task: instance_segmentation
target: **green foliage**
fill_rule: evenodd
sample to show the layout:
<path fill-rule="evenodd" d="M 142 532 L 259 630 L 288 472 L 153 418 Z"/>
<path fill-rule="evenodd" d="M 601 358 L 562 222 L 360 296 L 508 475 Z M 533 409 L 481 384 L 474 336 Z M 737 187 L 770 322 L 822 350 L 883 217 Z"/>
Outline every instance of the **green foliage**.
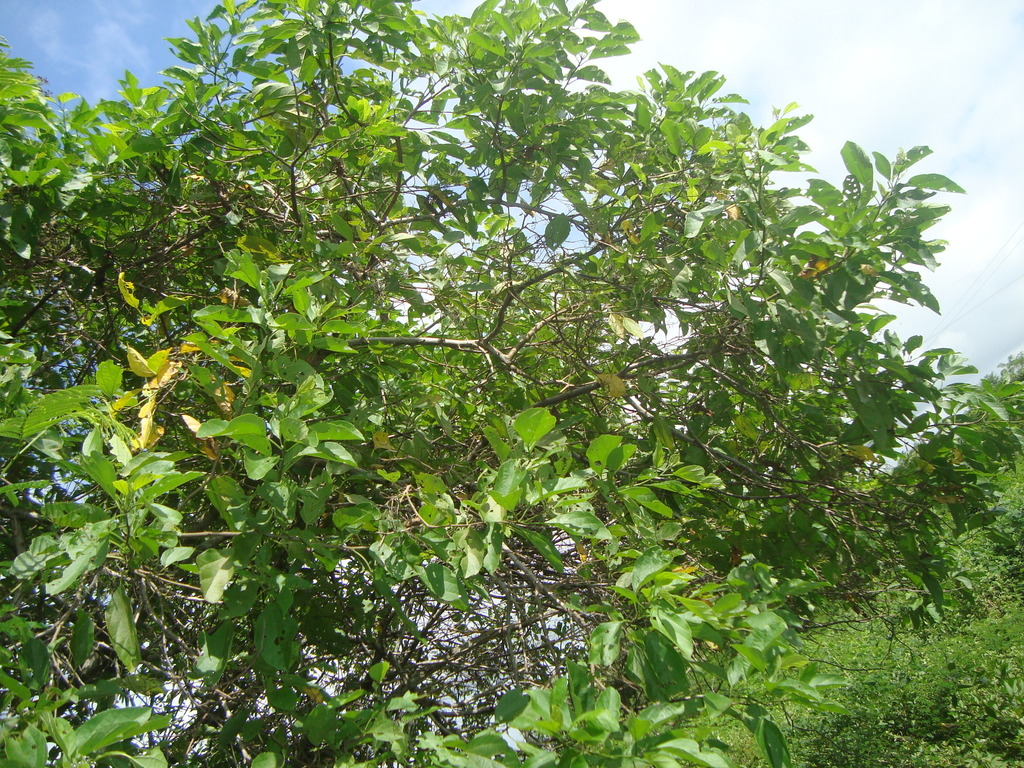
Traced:
<path fill-rule="evenodd" d="M 884 755 L 890 765 L 906 768 L 973 765 L 996 766 L 1017 764 L 1024 756 L 1024 657 L 1017 642 L 1024 627 L 1024 613 L 1017 607 L 995 608 L 995 615 L 958 622 L 956 626 L 915 633 L 878 624 L 864 626 L 851 637 L 848 631 L 828 635 L 824 642 L 831 657 L 841 664 L 867 670 L 839 698 L 849 712 L 801 721 L 795 746 L 800 766 L 839 768 L 871 764 Z"/>
<path fill-rule="evenodd" d="M 844 619 L 823 630 L 810 633 L 807 652 L 845 668 L 862 670 L 851 687 L 837 698 L 847 707 L 847 713 L 799 718 L 793 746 L 802 766 L 849 766 L 871 763 L 883 755 L 893 766 L 1005 766 L 1018 764 L 1024 756 L 1024 656 L 1018 644 L 1024 625 L 1020 594 L 1022 524 L 1019 470 L 1002 476 L 1001 512 L 992 526 L 975 531 L 962 540 L 954 562 L 961 582 L 959 604 L 947 612 L 942 623 L 913 629 L 898 619 L 907 599 L 890 598 L 890 619 L 869 621 L 847 611 Z"/>
<path fill-rule="evenodd" d="M 638 92 L 614 93 L 595 61 L 626 52 L 636 33 L 584 3 L 488 0 L 470 17 L 426 18 L 404 0 L 226 0 L 173 45 L 181 61 L 156 88 L 126 77 L 116 102 L 49 101 L 22 61 L 0 60 L 0 362 L 0 487 L 4 511 L 2 584 L 14 599 L 0 626 L 2 742 L 6 765 L 422 765 L 427 766 L 736 765 L 723 738 L 739 726 L 770 767 L 794 764 L 779 723 L 783 707 L 836 711 L 829 697 L 839 682 L 803 654 L 801 635 L 819 590 L 856 597 L 880 577 L 915 593 L 917 617 L 942 609 L 952 537 L 989 522 L 994 473 L 1018 448 L 1011 387 L 943 383 L 968 369 L 954 353 L 898 340 L 877 300 L 935 305 L 919 274 L 942 248 L 924 233 L 947 210 L 933 196 L 959 188 L 939 174 L 906 175 L 929 150 L 917 147 L 891 160 L 845 145 L 846 182 L 783 186 L 782 173 L 807 170 L 796 131 L 807 120 L 781 111 L 769 128 L 757 127 L 715 73 L 651 70 Z"/>

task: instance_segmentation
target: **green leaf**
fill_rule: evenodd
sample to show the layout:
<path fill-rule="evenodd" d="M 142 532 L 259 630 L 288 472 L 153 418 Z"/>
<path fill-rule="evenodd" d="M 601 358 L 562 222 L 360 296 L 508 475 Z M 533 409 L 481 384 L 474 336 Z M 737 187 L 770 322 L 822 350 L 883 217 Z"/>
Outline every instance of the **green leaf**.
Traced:
<path fill-rule="evenodd" d="M 905 182 L 909 186 L 933 190 L 946 191 L 956 193 L 965 194 L 965 190 L 954 182 L 942 174 L 934 173 L 928 173 L 926 174 L 919 174 L 910 178 Z"/>
<path fill-rule="evenodd" d="M 306 448 L 301 451 L 300 456 L 309 456 L 324 459 L 330 462 L 335 462 L 351 466 L 357 466 L 357 462 L 348 449 L 338 443 L 328 441 L 321 443 L 316 448 L 310 447 Z"/>
<path fill-rule="evenodd" d="M 234 636 L 234 627 L 230 622 L 226 622 L 211 634 L 203 632 L 201 636 L 201 652 L 196 661 L 196 671 L 203 679 L 203 683 L 209 686 L 215 684 L 225 669 L 229 660 Z"/>
<path fill-rule="evenodd" d="M 42 732 L 33 725 L 29 724 L 17 737 L 8 737 L 4 744 L 6 748 L 4 753 L 5 757 L 0 763 L 3 768 L 45 768 L 48 754 L 46 746 L 46 740 Z"/>
<path fill-rule="evenodd" d="M 854 176 L 864 189 L 871 189 L 873 182 L 873 170 L 871 162 L 864 150 L 855 143 L 847 141 L 841 150 L 841 154 L 845 165 L 850 174 Z"/>
<path fill-rule="evenodd" d="M 564 572 L 564 564 L 558 551 L 549 537 L 523 527 L 515 527 L 515 532 L 531 544 L 548 562 L 556 571 L 560 573 Z"/>
<path fill-rule="evenodd" d="M 694 764 L 708 768 L 736 768 L 736 764 L 724 755 L 715 751 L 704 749 L 694 740 L 686 738 L 674 738 L 657 745 L 657 751 L 664 752 L 674 758 L 680 758 L 689 764 Z M 673 764 L 678 764 L 674 759 Z"/>
<path fill-rule="evenodd" d="M 676 613 L 663 609 L 657 609 L 651 613 L 652 625 L 675 645 L 684 655 L 688 659 L 692 659 L 694 650 L 691 628 L 689 622 Z"/>
<path fill-rule="evenodd" d="M 253 414 L 245 414 L 232 419 L 230 422 L 219 419 L 212 419 L 202 424 L 196 432 L 196 437 L 202 439 L 219 436 L 238 437 L 249 435 L 266 436 L 266 424 L 263 419 Z"/>
<path fill-rule="evenodd" d="M 149 707 L 131 707 L 101 711 L 76 729 L 73 742 L 77 753 L 83 756 L 91 755 L 110 745 L 166 726 L 171 721 L 169 716 L 152 717 L 152 713 Z"/>
<path fill-rule="evenodd" d="M 599 624 L 593 631 L 590 638 L 589 653 L 589 663 L 605 666 L 609 666 L 615 663 L 619 655 L 623 624 L 623 621 L 610 621 Z"/>
<path fill-rule="evenodd" d="M 71 418 L 94 412 L 96 410 L 91 401 L 103 395 L 102 388 L 94 385 L 80 385 L 45 395 L 39 399 L 27 415 L 23 424 L 22 433 L 25 438 L 34 436 L 53 426 Z"/>
<path fill-rule="evenodd" d="M 549 433 L 555 426 L 557 422 L 556 418 L 545 408 L 531 408 L 518 415 L 513 423 L 513 427 L 528 449 L 533 448 L 539 440 Z"/>
<path fill-rule="evenodd" d="M 260 612 L 255 624 L 255 650 L 259 655 L 271 668 L 281 671 L 287 671 L 297 659 L 298 650 L 295 643 L 295 636 L 298 626 L 296 621 L 283 613 L 281 607 L 276 603 L 271 603 Z M 271 690 L 275 691 L 279 690 L 272 681 L 268 681 Z"/>
<path fill-rule="evenodd" d="M 343 440 L 362 441 L 366 439 L 364 435 L 353 425 L 346 421 L 327 421 L 309 424 L 309 430 L 321 440 Z"/>
<path fill-rule="evenodd" d="M 551 218 L 546 227 L 544 236 L 547 247 L 552 248 L 558 247 L 568 238 L 571 228 L 571 222 L 568 216 L 561 214 L 557 214 Z"/>
<path fill-rule="evenodd" d="M 757 743 L 763 756 L 772 768 L 792 768 L 792 760 L 786 739 L 777 725 L 772 721 L 762 717 L 758 721 L 754 734 Z"/>
<path fill-rule="evenodd" d="M 105 611 L 105 624 L 110 643 L 118 657 L 129 673 L 134 672 L 141 662 L 141 652 L 132 608 L 125 591 L 123 587 L 119 587 L 112 593 L 110 601 Z"/>
<path fill-rule="evenodd" d="M 643 130 L 649 130 L 652 124 L 652 113 L 650 105 L 646 97 L 641 95 L 636 97 L 635 119 L 638 127 Z"/>
<path fill-rule="evenodd" d="M 615 435 L 603 435 L 592 440 L 587 450 L 586 455 L 592 469 L 596 472 L 602 473 L 607 469 L 613 469 L 608 464 L 609 455 L 620 446 L 623 437 Z"/>
<path fill-rule="evenodd" d="M 95 625 L 90 615 L 80 609 L 77 613 L 71 636 L 70 647 L 73 663 L 79 671 L 94 651 L 95 635 Z"/>
<path fill-rule="evenodd" d="M 590 538 L 605 539 L 611 539 L 612 535 L 602 521 L 589 509 L 585 507 L 577 507 L 569 511 L 557 515 L 549 520 L 549 524 L 558 526 L 573 534 Z"/>
<path fill-rule="evenodd" d="M 99 363 L 96 374 L 96 383 L 105 397 L 114 397 L 121 388 L 124 370 L 121 367 L 109 360 L 104 360 Z"/>
<path fill-rule="evenodd" d="M 235 567 L 230 554 L 223 554 L 215 549 L 208 549 L 200 554 L 196 559 L 202 592 L 205 600 L 211 603 L 220 603 L 223 598 L 223 593 L 233 578 Z"/>
<path fill-rule="evenodd" d="M 45 587 L 47 594 L 57 595 L 79 582 L 83 574 L 90 570 L 98 568 L 103 564 L 109 549 L 109 539 L 105 536 L 101 538 L 83 540 L 80 548 L 74 558 L 63 570 L 60 576 L 46 583 Z"/>
<path fill-rule="evenodd" d="M 474 30 L 469 33 L 468 38 L 471 42 L 483 49 L 499 56 L 505 55 L 505 50 L 499 41 L 480 31 Z"/>
<path fill-rule="evenodd" d="M 526 470 L 520 466 L 518 462 L 510 459 L 506 461 L 499 467 L 490 491 L 491 497 L 507 510 L 513 510 L 517 505 L 522 494 L 522 486 L 526 476 Z"/>
<path fill-rule="evenodd" d="M 660 547 L 651 547 L 638 557 L 634 565 L 631 577 L 631 585 L 634 590 L 638 590 L 642 585 L 672 562 L 674 558 L 672 554 Z"/>
<path fill-rule="evenodd" d="M 368 672 L 369 677 L 375 682 L 380 683 L 384 680 L 391 666 L 390 662 L 383 661 L 372 665 L 369 669 Z"/>
<path fill-rule="evenodd" d="M 685 237 L 690 238 L 696 237 L 700 232 L 706 219 L 706 214 L 702 211 L 694 210 L 687 212 L 685 217 L 684 228 L 683 232 Z"/>
<path fill-rule="evenodd" d="M 417 569 L 423 583 L 427 586 L 428 590 L 438 598 L 446 602 L 457 603 L 465 601 L 466 595 L 461 583 L 456 574 L 449 568 L 439 563 L 433 563 Z"/>
<path fill-rule="evenodd" d="M 126 759 L 139 768 L 167 768 L 168 764 L 166 758 L 161 750 L 156 747 L 154 747 L 133 755 L 123 755 Z"/>
<path fill-rule="evenodd" d="M 888 158 L 877 152 L 873 152 L 872 154 L 875 161 L 875 167 L 881 176 L 886 179 L 892 179 L 892 168 Z"/>
<path fill-rule="evenodd" d="M 496 706 L 494 716 L 497 723 L 508 723 L 512 721 L 525 711 L 530 703 L 530 698 L 522 690 L 515 690 L 504 694 L 498 701 Z"/>
<path fill-rule="evenodd" d="M 252 768 L 279 768 L 284 765 L 280 755 L 274 752 L 264 752 L 253 759 L 251 764 Z"/>

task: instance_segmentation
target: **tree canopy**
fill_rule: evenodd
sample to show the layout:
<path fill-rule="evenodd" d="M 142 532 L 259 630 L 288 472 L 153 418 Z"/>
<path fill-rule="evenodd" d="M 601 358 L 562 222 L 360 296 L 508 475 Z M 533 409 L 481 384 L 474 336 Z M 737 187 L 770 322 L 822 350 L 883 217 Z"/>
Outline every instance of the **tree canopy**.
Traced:
<path fill-rule="evenodd" d="M 912 594 L 915 616 L 942 612 L 955 537 L 992 519 L 994 472 L 1020 448 L 1004 400 L 1015 382 L 948 383 L 968 367 L 955 353 L 891 334 L 886 301 L 936 306 L 920 275 L 942 249 L 926 232 L 947 209 L 935 195 L 961 190 L 945 176 L 911 170 L 930 150 L 918 146 L 889 159 L 848 142 L 841 153 L 849 175 L 837 185 L 808 175 L 794 107 L 759 128 L 717 74 L 653 69 L 634 92 L 612 90 L 599 59 L 624 54 L 637 35 L 627 23 L 610 23 L 589 0 L 487 0 L 469 17 L 427 17 L 405 0 L 225 0 L 172 44 L 180 61 L 152 88 L 126 74 L 119 99 L 94 104 L 45 92 L 24 61 L 0 54 L 0 486 L 2 582 L 11 599 L 0 611 L 0 735 L 4 766 L 319 765 L 732 767 L 723 723 L 745 726 L 772 768 L 791 765 L 779 718 L 790 705 L 832 710 L 828 692 L 843 681 L 800 652 L 821 596 L 866 606 L 880 585 Z"/>

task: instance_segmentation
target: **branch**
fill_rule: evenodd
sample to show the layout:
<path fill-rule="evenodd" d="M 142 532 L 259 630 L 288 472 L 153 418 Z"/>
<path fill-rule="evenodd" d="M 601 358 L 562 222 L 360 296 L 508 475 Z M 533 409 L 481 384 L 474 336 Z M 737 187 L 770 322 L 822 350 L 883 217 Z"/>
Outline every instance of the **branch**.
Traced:
<path fill-rule="evenodd" d="M 680 354 L 664 355 L 633 363 L 620 370 L 615 375 L 624 380 L 636 379 L 640 370 L 653 367 L 657 368 L 652 375 L 665 372 L 691 364 L 702 358 L 705 353 L 702 349 L 686 354 Z M 567 390 L 534 403 L 532 407 L 544 407 L 557 404 L 565 401 L 591 392 L 603 386 L 599 381 L 593 381 Z"/>
<path fill-rule="evenodd" d="M 504 301 L 497 311 L 494 324 L 490 332 L 483 339 L 484 343 L 492 341 L 500 331 L 507 311 L 514 299 L 525 289 L 563 271 L 568 267 L 597 253 L 602 249 L 603 243 L 598 243 L 589 250 L 579 254 L 552 268 L 508 288 Z"/>
<path fill-rule="evenodd" d="M 393 346 L 422 346 L 443 347 L 481 353 L 486 352 L 477 340 L 438 338 L 440 337 L 396 336 L 394 337 L 359 337 L 348 340 L 348 346 L 355 348 L 367 347 L 375 343 Z"/>
<path fill-rule="evenodd" d="M 576 610 L 562 600 L 544 584 L 530 566 L 521 559 L 514 550 L 503 544 L 502 551 L 506 554 L 539 592 L 549 599 L 560 609 L 564 612 L 586 633 L 589 629 Z"/>

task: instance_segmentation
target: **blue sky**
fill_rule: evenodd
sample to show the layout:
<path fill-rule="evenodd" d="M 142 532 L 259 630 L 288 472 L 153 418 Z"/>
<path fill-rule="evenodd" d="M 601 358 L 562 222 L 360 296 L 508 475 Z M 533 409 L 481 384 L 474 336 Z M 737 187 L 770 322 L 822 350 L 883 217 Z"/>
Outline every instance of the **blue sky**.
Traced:
<path fill-rule="evenodd" d="M 926 278 L 945 310 L 942 319 L 923 311 L 899 311 L 901 335 L 923 334 L 929 346 L 951 346 L 964 352 L 983 371 L 990 370 L 1011 353 L 1024 348 L 1024 94 L 1024 5 L 1018 0 L 859 0 L 855 3 L 812 0 L 733 0 L 727 4 L 692 0 L 601 0 L 601 8 L 612 18 L 632 21 L 644 39 L 629 58 L 602 60 L 618 87 L 633 88 L 637 75 L 663 61 L 684 70 L 717 69 L 729 78 L 727 89 L 748 97 L 753 118 L 769 123 L 771 107 L 796 102 L 816 119 L 800 133 L 815 151 L 810 160 L 824 177 L 839 183 L 844 175 L 838 150 L 848 138 L 891 157 L 898 148 L 927 143 L 935 152 L 921 170 L 947 174 L 969 191 L 967 196 L 947 196 L 955 211 L 932 232 L 950 243 L 939 270 Z M 54 93 L 76 92 L 91 100 L 116 95 L 118 80 L 127 68 L 145 85 L 159 82 L 157 71 L 175 62 L 162 38 L 189 34 L 184 18 L 205 14 L 214 0 L 0 0 L 0 34 L 11 44 L 14 55 L 29 59 Z M 471 0 L 423 0 L 417 7 L 430 12 L 468 12 L 477 4 Z"/>

